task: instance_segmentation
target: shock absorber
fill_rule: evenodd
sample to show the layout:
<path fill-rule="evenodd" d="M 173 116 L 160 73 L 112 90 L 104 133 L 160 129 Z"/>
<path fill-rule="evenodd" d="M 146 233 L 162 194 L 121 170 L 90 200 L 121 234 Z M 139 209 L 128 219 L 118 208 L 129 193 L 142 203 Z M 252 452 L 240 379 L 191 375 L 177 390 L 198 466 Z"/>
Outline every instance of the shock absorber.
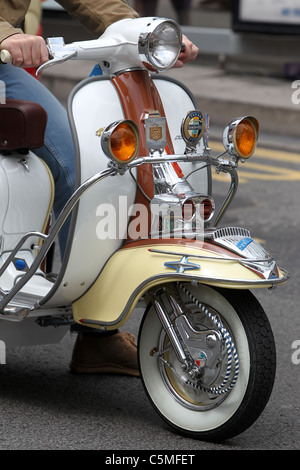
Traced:
<path fill-rule="evenodd" d="M 152 298 L 152 303 L 159 318 L 166 333 L 175 352 L 178 359 L 182 364 L 183 369 L 188 368 L 189 362 L 188 358 L 181 344 L 175 331 L 174 327 L 170 321 L 168 313 L 164 309 L 162 300 L 158 301 L 158 295 L 157 293 L 153 299 Z"/>

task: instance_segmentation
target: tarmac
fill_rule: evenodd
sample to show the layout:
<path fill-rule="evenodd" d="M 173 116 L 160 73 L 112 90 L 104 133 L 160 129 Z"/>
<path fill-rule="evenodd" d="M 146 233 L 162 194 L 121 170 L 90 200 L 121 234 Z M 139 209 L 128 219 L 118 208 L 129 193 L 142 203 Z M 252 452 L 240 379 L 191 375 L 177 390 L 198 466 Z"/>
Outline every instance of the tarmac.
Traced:
<path fill-rule="evenodd" d="M 255 116 L 260 122 L 260 133 L 266 145 L 286 147 L 296 151 L 300 148 L 300 80 L 286 78 L 283 73 L 274 70 L 263 63 L 261 57 L 257 57 L 257 61 L 253 57 L 248 62 L 246 57 L 231 58 L 228 62 L 221 56 L 210 56 L 201 54 L 193 63 L 186 64 L 183 68 L 172 69 L 163 73 L 178 80 L 190 89 L 197 101 L 199 109 L 210 115 L 211 135 L 217 134 L 221 137 L 221 131 L 229 121 L 238 116 L 251 115 Z M 89 61 L 71 61 L 48 69 L 43 72 L 41 80 L 57 97 L 61 101 L 66 104 L 70 92 L 75 85 L 83 79 L 88 77 L 95 64 Z M 219 27 L 229 27 L 229 19 L 228 12 L 216 15 L 206 11 L 206 23 L 213 17 L 213 25 Z M 276 65 L 276 50 L 271 58 Z"/>

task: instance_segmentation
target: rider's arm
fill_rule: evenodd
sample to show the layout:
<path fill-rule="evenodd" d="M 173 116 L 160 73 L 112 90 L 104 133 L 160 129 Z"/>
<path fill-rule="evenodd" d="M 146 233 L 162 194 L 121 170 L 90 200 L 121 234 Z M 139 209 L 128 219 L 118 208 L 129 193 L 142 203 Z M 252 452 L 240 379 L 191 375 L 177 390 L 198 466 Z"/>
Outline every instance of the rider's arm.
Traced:
<path fill-rule="evenodd" d="M 108 26 L 117 21 L 127 18 L 137 18 L 139 15 L 127 4 L 125 0 L 96 0 L 82 0 L 79 2 L 74 2 L 74 0 L 57 0 L 57 2 L 84 26 L 89 32 L 98 37 L 103 33 Z"/>
<path fill-rule="evenodd" d="M 16 26 L 23 21 L 30 0 L 17 1 L 13 2 L 6 1 L 5 5 L 0 3 L 0 49 L 7 49 L 11 54 L 13 58 L 13 64 L 17 66 L 24 67 L 38 66 L 48 60 L 48 53 L 44 41 L 38 36 L 23 34 L 23 31 Z M 109 25 L 121 19 L 138 17 L 138 14 L 122 0 L 96 0 L 81 0 L 80 2 L 72 0 L 59 0 L 59 2 L 71 15 L 82 23 L 90 32 L 96 36 L 100 36 Z"/>
<path fill-rule="evenodd" d="M 14 65 L 28 67 L 33 65 L 38 65 L 46 59 L 46 53 L 48 58 L 47 50 L 43 40 L 38 37 L 24 34 L 21 28 L 19 27 L 24 19 L 30 0 L 15 0 L 14 2 L 10 1 L 0 2 L 0 49 L 7 49 L 12 55 Z"/>
<path fill-rule="evenodd" d="M 49 54 L 45 42 L 42 37 L 34 35 L 26 34 L 20 33 L 22 34 L 15 34 L 8 37 L 1 42 L 0 47 L 1 51 L 3 49 L 9 51 L 12 57 L 12 62 L 14 66 L 21 67 L 37 67 L 42 64 L 49 60 Z"/>
<path fill-rule="evenodd" d="M 119 20 L 126 18 L 134 18 L 139 16 L 124 0 L 83 0 L 79 1 L 69 0 L 58 0 L 57 2 L 86 28 L 91 33 L 97 37 L 100 36 L 109 25 Z M 27 10 L 31 0 L 17 0 L 11 1 L 7 0 L 0 2 L 0 42 L 8 37 L 17 33 L 23 33 L 19 27 L 24 19 Z"/>
<path fill-rule="evenodd" d="M 22 33 L 22 30 L 20 28 L 16 28 L 11 25 L 6 21 L 2 18 L 0 16 L 0 43 L 5 39 L 10 36 L 15 35 L 13 34 L 18 34 Z"/>
<path fill-rule="evenodd" d="M 26 67 L 37 66 L 48 60 L 48 51 L 42 38 L 37 36 L 24 34 L 21 28 L 13 26 L 20 20 L 19 15 L 14 15 L 13 11 L 8 8 L 5 12 L 5 18 L 0 17 L 0 50 L 5 49 L 9 51 L 13 58 L 13 64 L 17 66 Z M 6 19 L 11 18 L 11 21 L 16 23 L 10 24 Z"/>
<path fill-rule="evenodd" d="M 30 4 L 30 0 L 15 0 L 13 1 L 7 0 L 3 1 L 0 1 L 0 44 L 2 40 L 12 35 L 22 33 L 20 27 L 25 16 L 27 10 Z"/>

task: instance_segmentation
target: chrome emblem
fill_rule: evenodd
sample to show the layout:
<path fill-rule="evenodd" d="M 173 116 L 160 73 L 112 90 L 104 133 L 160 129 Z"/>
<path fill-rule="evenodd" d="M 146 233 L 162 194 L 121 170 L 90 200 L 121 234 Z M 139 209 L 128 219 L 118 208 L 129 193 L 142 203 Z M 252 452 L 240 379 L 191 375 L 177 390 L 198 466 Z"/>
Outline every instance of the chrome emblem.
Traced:
<path fill-rule="evenodd" d="M 193 263 L 189 262 L 188 260 L 188 256 L 183 256 L 179 261 L 169 262 L 165 262 L 164 265 L 165 266 L 172 269 L 175 269 L 177 273 L 184 273 L 185 270 L 193 270 L 200 269 L 200 265 Z"/>

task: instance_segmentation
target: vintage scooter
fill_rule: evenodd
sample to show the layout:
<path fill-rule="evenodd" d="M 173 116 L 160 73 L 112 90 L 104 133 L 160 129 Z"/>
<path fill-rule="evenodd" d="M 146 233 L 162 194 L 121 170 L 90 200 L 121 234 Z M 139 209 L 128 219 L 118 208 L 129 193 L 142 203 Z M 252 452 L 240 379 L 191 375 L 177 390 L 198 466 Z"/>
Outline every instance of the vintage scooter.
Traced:
<path fill-rule="evenodd" d="M 155 409 L 168 424 L 180 433 L 201 439 L 221 440 L 234 436 L 248 428 L 262 412 L 269 399 L 275 376 L 275 345 L 268 319 L 250 289 L 275 287 L 286 282 L 290 274 L 277 266 L 275 260 L 244 228 L 218 226 L 237 188 L 237 166 L 254 153 L 259 131 L 258 121 L 252 116 L 236 118 L 225 128 L 223 136 L 224 152 L 217 157 L 212 155 L 208 146 L 208 120 L 184 85 L 158 73 L 171 68 L 177 60 L 182 44 L 181 30 L 174 21 L 157 18 L 124 19 L 110 26 L 99 39 L 65 45 L 61 37 L 48 40 L 51 59 L 40 69 L 69 60 L 93 60 L 100 64 L 103 74 L 85 79 L 74 88 L 68 103 L 68 113 L 76 150 L 77 188 L 62 212 L 47 231 L 55 188 L 48 168 L 30 149 L 41 145 L 46 113 L 33 103 L 7 102 L 6 107 L 14 118 L 14 128 L 1 125 L 0 196 L 1 261 L 0 274 L 0 339 L 10 345 L 48 343 L 61 340 L 71 322 L 99 329 L 108 330 L 122 327 L 138 305 L 145 310 L 137 340 L 141 376 L 146 392 Z M 58 273 L 54 274 L 47 266 L 53 243 L 69 214 L 72 214 L 67 250 Z M 222 206 L 217 210 L 212 196 L 211 171 L 228 173 L 232 179 Z M 27 129 L 22 137 L 23 119 L 27 122 Z M 7 61 L 6 52 L 2 50 L 2 60 Z"/>

